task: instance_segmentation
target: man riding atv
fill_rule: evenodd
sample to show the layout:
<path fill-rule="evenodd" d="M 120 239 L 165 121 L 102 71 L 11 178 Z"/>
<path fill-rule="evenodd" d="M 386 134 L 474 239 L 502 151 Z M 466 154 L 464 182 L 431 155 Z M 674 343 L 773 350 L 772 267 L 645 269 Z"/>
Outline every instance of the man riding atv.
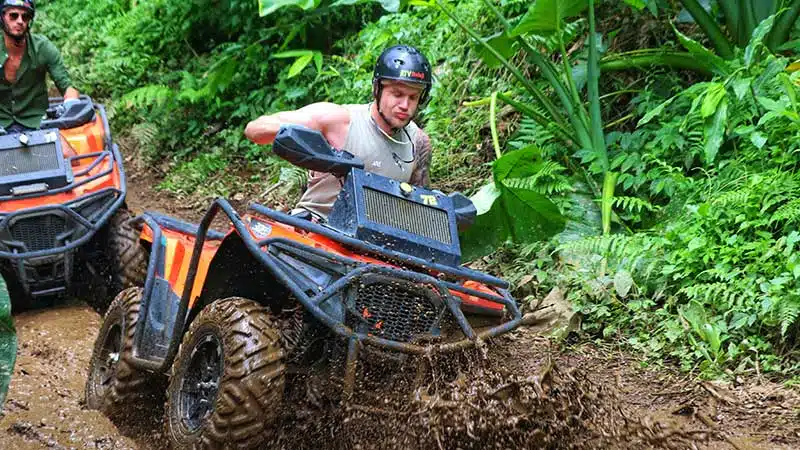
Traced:
<path fill-rule="evenodd" d="M 5 279 L 15 312 L 36 307 L 68 295 L 84 298 L 99 311 L 104 311 L 118 291 L 144 277 L 145 261 L 134 252 L 138 234 L 126 224 L 130 216 L 125 205 L 126 186 L 122 155 L 113 140 L 104 107 L 74 88 L 57 49 L 46 37 L 29 32 L 36 10 L 34 0 L 0 0 L 3 33 L 2 80 L 0 84 L 0 275 Z M 46 72 L 50 75 L 63 97 L 48 98 Z"/>
<path fill-rule="evenodd" d="M 373 78 L 373 102 L 359 105 L 339 105 L 325 102 L 315 103 L 293 111 L 285 111 L 260 117 L 246 125 L 245 137 L 258 144 L 271 144 L 281 126 L 287 124 L 296 124 L 320 131 L 333 147 L 350 152 L 364 162 L 365 170 L 418 186 L 428 186 L 431 149 L 429 137 L 412 120 L 428 99 L 432 83 L 431 67 L 425 56 L 414 47 L 400 45 L 387 48 L 376 61 Z M 341 188 L 341 182 L 333 174 L 311 171 L 309 184 L 294 213 L 307 212 L 321 218 L 327 217 Z"/>
<path fill-rule="evenodd" d="M 49 72 L 57 87 L 64 97 L 64 108 L 68 108 L 71 103 L 78 101 L 80 93 L 73 86 L 62 61 L 60 53 L 53 43 L 44 36 L 29 32 L 35 13 L 35 0 L 3 0 L 0 5 L 4 42 L 2 58 L 3 74 L 3 81 L 0 85 L 0 125 L 8 132 L 17 132 L 38 129 L 49 105 L 45 74 Z"/>

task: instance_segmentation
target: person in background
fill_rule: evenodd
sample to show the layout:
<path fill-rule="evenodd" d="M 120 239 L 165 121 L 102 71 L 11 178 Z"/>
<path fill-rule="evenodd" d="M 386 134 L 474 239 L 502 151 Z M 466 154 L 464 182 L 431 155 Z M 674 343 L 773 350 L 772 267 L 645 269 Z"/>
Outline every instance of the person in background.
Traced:
<path fill-rule="evenodd" d="M 77 102 L 80 94 L 73 86 L 62 60 L 60 52 L 51 41 L 41 35 L 29 32 L 36 11 L 35 0 L 0 0 L 0 14 L 2 18 L 3 37 L 4 45 L 0 56 L 3 72 L 0 84 L 0 126 L 8 132 L 19 132 L 38 129 L 49 105 L 45 73 L 49 73 L 55 84 L 64 97 L 63 109 L 68 109 L 71 103 Z"/>

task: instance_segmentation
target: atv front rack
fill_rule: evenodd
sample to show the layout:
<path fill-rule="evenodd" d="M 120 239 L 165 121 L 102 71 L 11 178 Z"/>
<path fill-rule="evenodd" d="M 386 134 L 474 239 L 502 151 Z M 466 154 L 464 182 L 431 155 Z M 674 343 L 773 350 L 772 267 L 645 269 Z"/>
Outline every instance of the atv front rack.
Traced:
<path fill-rule="evenodd" d="M 116 166 L 118 171 L 121 188 L 109 187 L 81 196 L 65 204 L 55 204 L 31 208 L 0 215 L 0 231 L 8 237 L 10 226 L 14 223 L 27 217 L 54 215 L 61 217 L 67 224 L 72 224 L 71 229 L 73 233 L 82 228 L 82 234 L 75 240 L 64 239 L 64 244 L 44 249 L 28 249 L 24 242 L 12 241 L 0 241 L 0 259 L 8 259 L 17 273 L 26 293 L 38 296 L 56 294 L 68 287 L 64 286 L 39 292 L 31 292 L 28 278 L 25 274 L 25 260 L 61 255 L 64 260 L 65 279 L 67 284 L 71 278 L 71 252 L 86 244 L 106 223 L 125 201 L 127 190 L 121 155 L 116 144 L 105 143 L 111 149 L 84 155 L 79 155 L 68 158 L 68 163 L 85 159 L 94 158 L 89 165 L 73 175 L 75 179 L 84 177 L 100 165 L 109 162 L 108 167 L 97 173 L 59 188 L 31 194 L 14 196 L 0 196 L 0 202 L 43 197 L 70 191 L 91 182 L 110 175 Z M 75 206 L 88 204 L 93 201 L 101 202 L 114 196 L 114 201 L 92 220 L 81 215 Z M 107 122 L 103 121 L 108 136 Z M 97 105 L 101 110 L 103 105 Z"/>
<path fill-rule="evenodd" d="M 60 212 L 88 230 L 83 236 L 62 246 L 41 250 L 34 251 L 24 248 L 15 248 L 9 251 L 0 250 L 0 258 L 15 260 L 20 267 L 22 259 L 43 257 L 50 256 L 73 250 L 83 245 L 98 231 L 125 200 L 127 190 L 121 154 L 117 145 L 112 143 L 110 131 L 103 105 L 94 104 L 102 113 L 103 125 L 105 133 L 105 148 L 109 150 L 82 155 L 73 156 L 68 159 L 70 165 L 75 161 L 93 158 L 89 166 L 74 174 L 73 180 L 86 176 L 95 168 L 106 161 L 111 162 L 106 169 L 89 177 L 76 181 L 57 189 L 17 196 L 0 196 L 0 202 L 43 197 L 70 191 L 100 178 L 105 177 L 112 173 L 116 165 L 118 169 L 121 189 L 109 187 L 75 199 L 66 205 L 62 204 L 50 205 L 22 210 L 7 214 L 0 214 L 0 230 L 6 230 L 13 219 L 21 216 L 40 215 L 50 212 Z M 93 223 L 82 216 L 69 206 L 86 202 L 95 196 L 99 197 L 111 194 L 117 196 L 112 205 Z"/>
<path fill-rule="evenodd" d="M 316 224 L 289 216 L 256 204 L 250 205 L 249 210 L 283 223 L 320 234 L 356 249 L 442 274 L 456 279 L 476 281 L 494 285 L 495 295 L 486 293 L 424 273 L 360 261 L 334 254 L 284 238 L 268 238 L 256 240 L 241 218 L 228 201 L 217 198 L 206 212 L 197 229 L 185 230 L 197 235 L 175 321 L 175 327 L 164 359 L 157 361 L 148 360 L 132 355 L 134 364 L 144 369 L 159 372 L 167 371 L 175 356 L 186 326 L 187 313 L 204 243 L 208 237 L 210 225 L 220 210 L 227 216 L 248 250 L 278 280 L 285 285 L 300 303 L 322 323 L 349 342 L 345 375 L 345 393 L 352 393 L 359 350 L 363 344 L 408 354 L 418 355 L 458 351 L 478 345 L 484 340 L 512 330 L 521 323 L 521 312 L 505 288 L 507 284 L 502 280 L 468 269 L 437 264 L 358 241 Z M 388 275 L 393 278 L 426 285 L 434 288 L 446 305 L 465 337 L 455 342 L 423 345 L 386 339 L 354 330 L 339 319 L 324 311 L 321 305 L 351 284 L 370 274 Z M 271 247 L 284 248 L 291 247 L 331 262 L 344 268 L 343 276 L 318 293 L 311 295 L 280 267 L 278 259 L 267 250 Z M 479 332 L 474 330 L 461 309 L 461 301 L 451 291 L 459 292 L 503 305 L 512 317 L 501 324 Z M 161 245 L 152 245 L 143 297 L 145 303 L 151 297 L 155 283 L 155 272 L 163 250 Z M 162 242 L 162 233 L 156 217 L 146 214 L 132 220 L 146 223 L 153 233 L 153 243 Z M 143 304 L 142 311 L 148 311 L 147 305 Z M 219 234 L 212 237 L 218 240 Z"/>

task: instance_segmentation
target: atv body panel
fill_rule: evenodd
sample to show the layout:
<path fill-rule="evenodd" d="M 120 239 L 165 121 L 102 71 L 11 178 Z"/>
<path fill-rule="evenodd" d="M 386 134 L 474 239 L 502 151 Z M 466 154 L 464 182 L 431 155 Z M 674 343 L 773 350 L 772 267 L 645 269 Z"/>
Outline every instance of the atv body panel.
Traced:
<path fill-rule="evenodd" d="M 113 142 L 103 106 L 95 103 L 87 96 L 81 96 L 80 101 L 70 107 L 61 117 L 44 120 L 41 129 L 22 133 L 12 133 L 0 137 L 0 256 L 6 277 L 14 277 L 26 296 L 35 297 L 64 294 L 68 291 L 75 274 L 74 254 L 92 239 L 124 202 L 126 191 L 122 158 L 118 148 Z M 54 98 L 49 115 L 62 100 Z"/>

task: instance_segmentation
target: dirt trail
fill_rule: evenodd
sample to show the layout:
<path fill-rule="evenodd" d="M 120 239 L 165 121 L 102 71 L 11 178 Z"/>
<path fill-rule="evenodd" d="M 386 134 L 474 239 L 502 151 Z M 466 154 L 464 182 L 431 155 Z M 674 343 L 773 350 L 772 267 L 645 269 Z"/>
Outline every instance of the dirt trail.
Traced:
<path fill-rule="evenodd" d="M 424 388 L 403 396 L 370 396 L 371 386 L 362 384 L 361 391 L 368 393 L 347 409 L 296 398 L 279 422 L 271 448 L 622 448 L 800 449 L 800 392 L 758 379 L 725 386 L 703 383 L 665 369 L 643 370 L 634 356 L 584 345 L 564 352 L 527 329 L 521 329 L 490 344 L 486 354 L 434 366 Z M 139 404 L 122 422 L 112 423 L 98 412 L 86 410 L 82 404 L 86 371 L 101 318 L 84 304 L 69 304 L 24 314 L 15 317 L 20 346 L 4 415 L 0 419 L 0 449 L 54 448 L 143 449 L 166 449 L 162 433 L 163 397 L 155 396 Z M 153 190 L 154 178 L 133 176 L 129 188 L 129 204 L 137 213 L 145 209 L 161 210 L 195 222 L 200 216 L 203 207 L 181 208 L 182 202 Z M 401 371 L 389 369 L 388 381 L 406 387 Z"/>
<path fill-rule="evenodd" d="M 26 313 L 16 316 L 15 321 L 20 343 L 15 370 L 11 382 L 4 415 L 0 421 L 0 449 L 50 448 L 85 448 L 114 449 L 137 448 L 136 444 L 130 439 L 120 435 L 116 427 L 97 412 L 83 409 L 82 402 L 86 372 L 95 337 L 100 324 L 100 316 L 84 304 L 70 304 L 44 310 Z"/>

